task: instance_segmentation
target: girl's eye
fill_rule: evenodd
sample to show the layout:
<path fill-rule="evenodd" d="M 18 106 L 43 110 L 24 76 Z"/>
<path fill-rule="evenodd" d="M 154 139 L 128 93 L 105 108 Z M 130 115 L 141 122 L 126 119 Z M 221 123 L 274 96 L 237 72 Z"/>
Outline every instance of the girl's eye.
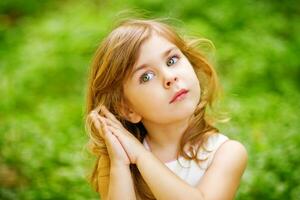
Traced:
<path fill-rule="evenodd" d="M 154 74 L 151 72 L 146 72 L 148 73 L 144 73 L 140 78 L 140 83 L 144 83 L 147 82 L 153 78 Z"/>
<path fill-rule="evenodd" d="M 179 59 L 178 56 L 175 55 L 173 56 L 172 57 L 168 59 L 167 64 L 167 66 L 170 66 L 176 63 L 178 60 Z"/>

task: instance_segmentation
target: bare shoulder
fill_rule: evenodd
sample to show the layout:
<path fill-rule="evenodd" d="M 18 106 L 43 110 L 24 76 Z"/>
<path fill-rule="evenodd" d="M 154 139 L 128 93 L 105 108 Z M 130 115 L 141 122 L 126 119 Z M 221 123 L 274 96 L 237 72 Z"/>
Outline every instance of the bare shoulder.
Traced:
<path fill-rule="evenodd" d="M 227 140 L 219 147 L 215 153 L 213 160 L 211 164 L 208 168 L 202 179 L 197 186 L 203 193 L 207 198 L 205 199 L 220 199 L 229 200 L 234 199 L 235 194 L 239 185 L 241 178 L 246 168 L 248 160 L 248 154 L 246 149 L 244 145 L 237 141 L 233 140 Z M 214 192 L 218 190 L 218 193 Z"/>
<path fill-rule="evenodd" d="M 221 167 L 224 172 L 232 175 L 241 176 L 243 173 L 247 165 L 248 159 L 248 154 L 246 149 L 244 145 L 241 143 L 235 140 L 228 140 L 222 144 L 216 152 L 212 163 L 212 168 Z"/>
<path fill-rule="evenodd" d="M 228 140 L 222 144 L 216 152 L 215 155 L 214 162 L 227 161 L 223 163 L 232 163 L 229 165 L 238 164 L 245 165 L 247 164 L 248 156 L 247 150 L 243 144 L 235 140 Z"/>

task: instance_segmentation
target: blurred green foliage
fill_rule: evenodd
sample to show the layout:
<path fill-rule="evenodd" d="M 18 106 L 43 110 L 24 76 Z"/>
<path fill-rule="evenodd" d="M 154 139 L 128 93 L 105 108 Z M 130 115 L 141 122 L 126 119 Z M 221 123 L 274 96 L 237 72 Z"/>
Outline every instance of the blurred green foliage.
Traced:
<path fill-rule="evenodd" d="M 83 119 L 87 73 L 92 56 L 99 43 L 121 11 L 128 10 L 136 10 L 148 13 L 148 17 L 171 17 L 184 32 L 205 37 L 213 41 L 216 47 L 216 65 L 226 97 L 221 100 L 221 108 L 229 113 L 232 121 L 217 126 L 227 135 L 244 143 L 249 152 L 249 162 L 247 170 L 243 177 L 236 199 L 288 199 L 295 200 L 300 199 L 300 158 L 300 133 L 299 115 L 300 109 L 300 63 L 298 55 L 300 51 L 300 29 L 299 22 L 300 8 L 296 0 L 285 1 L 255 0 L 231 1 L 227 0 L 207 1 L 199 1 L 193 0 L 181 2 L 152 0 L 103 1 L 91 0 L 82 1 L 76 0 L 70 1 L 6 0 L 0 2 L 0 192 L 0 199 L 12 200 L 17 199 L 98 199 L 97 195 L 87 183 L 87 175 L 94 161 L 85 150 L 87 139 L 84 129 Z"/>

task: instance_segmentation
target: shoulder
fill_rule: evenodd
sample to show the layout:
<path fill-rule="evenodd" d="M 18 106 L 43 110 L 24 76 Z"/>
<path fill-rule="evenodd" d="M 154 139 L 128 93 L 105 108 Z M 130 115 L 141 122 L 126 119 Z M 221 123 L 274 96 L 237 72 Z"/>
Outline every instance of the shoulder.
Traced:
<path fill-rule="evenodd" d="M 201 148 L 199 148 L 197 157 L 200 159 L 205 160 L 201 165 L 204 169 L 206 169 L 213 163 L 211 162 L 221 159 L 225 159 L 227 163 L 229 161 L 227 157 L 234 156 L 230 154 L 241 153 L 240 157 L 244 154 L 245 157 L 247 154 L 247 152 L 245 148 L 242 144 L 237 141 L 233 140 L 231 140 L 225 135 L 221 133 L 216 133 L 209 136 Z"/>
<path fill-rule="evenodd" d="M 226 136 L 220 133 L 215 133 L 211 135 L 210 135 L 204 142 L 201 147 L 200 147 L 198 152 L 200 156 L 208 156 L 212 158 L 213 157 L 215 153 L 223 143 L 229 140 L 230 139 Z"/>
<path fill-rule="evenodd" d="M 206 143 L 205 148 L 210 151 L 201 151 L 199 154 L 199 158 L 208 158 L 207 162 L 202 163 L 207 167 L 205 169 L 214 168 L 221 166 L 222 170 L 231 170 L 236 173 L 243 172 L 246 167 L 248 160 L 248 154 L 246 149 L 244 145 L 237 141 L 229 139 L 228 137 L 220 133 L 210 135 Z"/>
<path fill-rule="evenodd" d="M 239 185 L 241 178 L 246 168 L 247 164 L 248 156 L 246 148 L 240 142 L 233 140 L 227 140 L 222 143 L 216 151 L 212 162 L 202 179 L 197 186 L 208 199 L 234 199 L 235 194 Z M 214 192 L 218 190 L 218 193 Z"/>
<path fill-rule="evenodd" d="M 245 147 L 245 146 L 238 141 L 234 140 L 227 140 L 222 144 L 216 152 L 215 156 L 217 159 L 217 155 L 219 157 L 227 157 L 228 160 L 228 156 L 237 156 L 237 158 L 244 158 L 246 161 L 248 157 L 248 155 L 247 151 Z"/>
<path fill-rule="evenodd" d="M 220 146 L 216 152 L 213 160 L 212 165 L 217 166 L 221 165 L 223 170 L 228 171 L 226 172 L 238 173 L 238 172 L 242 173 L 246 167 L 248 159 L 248 154 L 246 149 L 243 144 L 237 141 L 233 140 L 227 140 Z"/>
<path fill-rule="evenodd" d="M 205 142 L 205 147 L 213 151 L 217 149 L 218 149 L 218 147 L 222 145 L 225 141 L 229 140 L 229 138 L 221 133 L 217 133 L 210 135 L 207 139 L 206 144 Z"/>

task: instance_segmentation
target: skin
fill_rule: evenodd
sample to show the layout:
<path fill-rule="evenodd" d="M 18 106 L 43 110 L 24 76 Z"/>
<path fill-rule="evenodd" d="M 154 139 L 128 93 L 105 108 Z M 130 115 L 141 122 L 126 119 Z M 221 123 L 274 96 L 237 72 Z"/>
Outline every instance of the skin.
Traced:
<path fill-rule="evenodd" d="M 142 44 L 140 51 L 140 56 L 133 67 L 133 71 L 137 70 L 126 82 L 123 88 L 128 107 L 126 115 L 131 122 L 135 123 L 141 121 L 148 132 L 147 139 L 151 147 L 152 152 L 163 161 L 171 160 L 175 158 L 180 139 L 184 131 L 187 127 L 189 118 L 193 114 L 200 99 L 200 88 L 199 81 L 192 66 L 189 61 L 179 49 L 173 44 L 164 38 L 158 35 L 154 35 Z M 184 100 L 170 103 L 171 98 L 181 89 L 187 89 L 189 92 Z M 140 66 L 147 66 L 139 70 Z"/>
<path fill-rule="evenodd" d="M 127 101 L 122 111 L 124 116 L 130 121 L 134 123 L 142 121 L 148 132 L 148 140 L 151 144 L 151 153 L 129 132 L 125 129 L 112 113 L 103 106 L 96 109 L 91 115 L 96 127 L 103 130 L 103 137 L 105 140 L 112 165 L 109 194 L 104 194 L 104 200 L 108 195 L 110 199 L 117 199 L 124 198 L 124 195 L 131 199 L 135 199 L 133 192 L 132 182 L 131 178 L 125 179 L 130 176 L 128 169 L 130 163 L 136 164 L 144 179 L 157 199 L 174 199 L 207 200 L 222 199 L 226 200 L 233 199 L 239 184 L 242 175 L 247 165 L 247 153 L 243 145 L 236 141 L 230 140 L 222 144 L 215 154 L 214 160 L 196 187 L 192 187 L 178 177 L 167 168 L 162 162 L 169 161 L 175 157 L 180 138 L 187 126 L 189 118 L 193 113 L 200 99 L 200 88 L 199 83 L 192 66 L 189 62 L 179 50 L 175 48 L 169 53 L 167 57 L 162 57 L 162 54 L 175 46 L 162 37 L 156 35 L 156 37 L 151 37 L 145 41 L 140 50 L 140 55 L 133 69 L 137 69 L 144 64 L 148 66 L 137 71 L 124 85 L 125 96 Z M 172 104 L 169 103 L 176 92 L 182 88 L 188 89 L 189 92 L 183 100 L 175 102 Z M 118 179 L 121 175 L 123 180 Z M 157 179 L 158 176 L 163 178 Z"/>

